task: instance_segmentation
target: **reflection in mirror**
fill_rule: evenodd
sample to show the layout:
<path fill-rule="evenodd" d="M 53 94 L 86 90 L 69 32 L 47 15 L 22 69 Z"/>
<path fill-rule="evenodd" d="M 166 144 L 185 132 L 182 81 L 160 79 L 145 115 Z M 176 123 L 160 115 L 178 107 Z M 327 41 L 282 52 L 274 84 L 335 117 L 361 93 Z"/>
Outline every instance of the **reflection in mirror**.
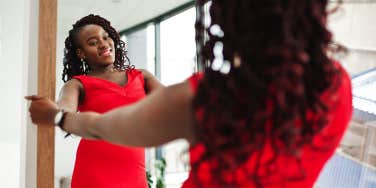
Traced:
<path fill-rule="evenodd" d="M 136 69 L 146 69 L 153 75 L 157 75 L 159 79 L 165 75 L 171 74 L 171 71 L 185 72 L 179 80 L 170 79 L 169 83 L 180 81 L 190 75 L 194 70 L 194 47 L 194 37 L 187 38 L 192 45 L 188 46 L 189 50 L 182 51 L 193 51 L 193 56 L 180 69 L 170 70 L 166 69 L 161 76 L 160 68 L 165 67 L 165 63 L 156 60 L 156 56 L 163 57 L 155 48 L 156 29 L 155 24 L 155 20 L 163 21 L 189 9 L 193 10 L 194 2 L 185 0 L 160 2 L 128 0 L 105 1 L 79 0 L 81 1 L 65 0 L 58 2 L 57 72 L 56 73 L 57 79 L 57 93 L 62 88 L 64 83 L 61 79 L 61 75 L 63 71 L 62 61 L 64 55 L 63 50 L 68 32 L 76 21 L 90 13 L 97 14 L 109 20 L 114 28 L 121 33 L 120 38 L 126 42 L 126 47 L 131 64 L 135 65 Z M 127 157 L 115 156 L 115 160 L 109 153 L 116 153 L 127 152 L 117 146 L 109 146 L 101 142 L 94 144 L 88 141 L 82 141 L 79 137 L 71 136 L 64 138 L 65 133 L 57 129 L 55 139 L 55 187 L 70 187 L 73 174 L 73 182 L 72 187 L 92 187 L 88 184 L 80 184 L 80 182 L 90 182 L 98 185 L 101 178 L 106 180 L 114 178 L 111 182 L 113 184 L 118 183 L 115 177 L 119 174 L 124 174 L 123 182 L 128 182 L 127 186 L 134 187 L 146 187 L 146 181 L 145 170 L 137 174 L 135 170 L 129 168 L 136 168 L 128 166 L 145 166 L 140 162 L 134 161 L 126 165 L 127 167 L 121 166 Z M 145 157 L 139 153 L 138 160 L 146 161 L 146 168 L 153 173 L 154 169 L 155 149 L 147 149 Z M 78 41 L 84 55 L 78 57 L 79 60 L 83 59 L 88 65 L 93 64 L 93 59 L 88 50 L 85 51 L 85 40 Z M 193 23 L 196 15 L 189 14 L 184 18 L 192 21 L 187 24 L 182 23 L 189 33 L 190 36 L 194 36 Z M 85 92 L 84 100 L 89 100 L 90 93 L 86 86 L 92 83 L 84 79 L 79 78 Z M 105 175 L 101 174 L 99 181 L 89 180 L 83 178 L 97 175 L 103 171 L 112 171 Z M 93 34 L 93 29 L 80 37 L 84 38 L 93 35 L 97 43 L 101 42 L 100 36 Z M 92 70 L 88 75 L 95 77 L 102 77 Z M 141 182 L 141 185 L 129 184 L 130 180 Z M 166 152 L 162 148 L 160 152 L 164 158 Z M 126 173 L 131 173 L 140 178 L 133 177 Z M 105 106 L 106 102 L 100 102 L 100 106 Z M 110 47 L 109 54 L 111 54 L 111 45 L 105 46 Z M 147 24 L 142 24 L 147 21 L 153 21 Z M 99 56 L 106 53 L 98 52 Z M 130 76 L 128 73 L 128 81 L 131 81 Z M 108 181 L 104 187 L 109 187 Z M 88 29 L 85 25 L 82 30 Z M 112 165 L 111 170 L 107 167 Z M 120 80 L 109 80 L 115 82 Z M 137 155 L 133 152 L 131 156 Z M 123 84 L 128 82 L 123 80 Z M 186 69 L 187 66 L 192 68 Z"/>

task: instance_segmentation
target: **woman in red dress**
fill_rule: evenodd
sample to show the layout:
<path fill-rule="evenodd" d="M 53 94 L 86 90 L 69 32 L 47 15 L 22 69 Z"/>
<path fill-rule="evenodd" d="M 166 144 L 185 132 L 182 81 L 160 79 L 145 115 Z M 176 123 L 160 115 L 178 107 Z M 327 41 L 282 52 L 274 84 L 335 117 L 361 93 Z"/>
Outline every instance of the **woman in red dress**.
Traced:
<path fill-rule="evenodd" d="M 57 126 L 68 132 L 92 139 L 101 139 L 120 144 L 132 146 L 156 146 L 178 138 L 184 138 L 190 142 L 191 169 L 189 177 L 182 186 L 186 188 L 197 187 L 211 188 L 220 187 L 240 187 L 244 188 L 261 187 L 272 188 L 276 187 L 301 188 L 312 187 L 324 165 L 333 154 L 346 129 L 352 113 L 351 79 L 341 65 L 329 56 L 332 45 L 332 34 L 327 30 L 328 0 L 212 0 L 210 10 L 211 21 L 209 27 L 204 26 L 204 6 L 207 0 L 198 0 L 197 40 L 200 54 L 199 62 L 204 65 L 204 73 L 194 75 L 184 82 L 157 91 L 137 103 L 102 114 L 91 112 L 77 114 L 65 112 Z M 30 96 L 31 103 L 30 110 L 32 120 L 37 123 L 53 124 L 54 114 L 62 114 L 56 106 L 47 99 L 37 96 Z M 201 46 L 204 36 L 205 31 L 209 39 Z M 45 109 L 56 112 L 51 115 L 44 113 Z"/>
<path fill-rule="evenodd" d="M 64 62 L 63 81 L 66 82 L 61 91 L 60 98 L 57 103 L 59 108 L 72 113 L 78 112 L 93 111 L 99 113 L 104 113 L 117 107 L 131 104 L 145 97 L 147 92 L 151 92 L 158 88 L 162 87 L 158 80 L 148 72 L 144 70 L 138 70 L 131 66 L 127 60 L 124 42 L 119 39 L 119 35 L 106 19 L 95 15 L 89 15 L 77 21 L 74 25 L 65 41 Z M 77 150 L 71 186 L 73 188 L 82 188 L 86 187 L 95 188 L 106 188 L 133 187 L 146 188 L 147 186 L 145 167 L 145 159 L 144 148 L 127 147 L 116 145 L 103 141 L 97 141 L 81 139 Z"/>

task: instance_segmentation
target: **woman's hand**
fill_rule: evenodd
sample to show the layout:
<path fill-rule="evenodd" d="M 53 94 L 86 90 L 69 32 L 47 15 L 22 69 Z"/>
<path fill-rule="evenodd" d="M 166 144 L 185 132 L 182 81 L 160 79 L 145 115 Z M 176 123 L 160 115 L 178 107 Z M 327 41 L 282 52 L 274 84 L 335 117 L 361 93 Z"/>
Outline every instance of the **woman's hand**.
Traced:
<path fill-rule="evenodd" d="M 25 96 L 25 99 L 31 101 L 31 103 L 29 109 L 30 114 L 32 121 L 34 124 L 43 125 L 50 125 L 48 126 L 54 125 L 54 119 L 56 114 L 59 110 L 59 106 L 54 102 L 48 98 L 35 95 L 31 95 L 33 96 Z"/>

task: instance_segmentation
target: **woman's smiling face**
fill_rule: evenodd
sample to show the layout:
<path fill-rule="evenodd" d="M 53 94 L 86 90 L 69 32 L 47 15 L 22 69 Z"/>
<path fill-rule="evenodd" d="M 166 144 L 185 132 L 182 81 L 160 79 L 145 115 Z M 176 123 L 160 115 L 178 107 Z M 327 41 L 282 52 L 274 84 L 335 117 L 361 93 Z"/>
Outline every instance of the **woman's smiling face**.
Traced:
<path fill-rule="evenodd" d="M 109 35 L 101 26 L 92 24 L 82 27 L 78 34 L 77 39 L 78 39 L 79 49 L 77 49 L 77 54 L 79 58 L 84 59 L 88 63 L 90 67 L 98 67 L 107 66 L 114 63 L 115 59 L 115 54 L 114 41 Z"/>

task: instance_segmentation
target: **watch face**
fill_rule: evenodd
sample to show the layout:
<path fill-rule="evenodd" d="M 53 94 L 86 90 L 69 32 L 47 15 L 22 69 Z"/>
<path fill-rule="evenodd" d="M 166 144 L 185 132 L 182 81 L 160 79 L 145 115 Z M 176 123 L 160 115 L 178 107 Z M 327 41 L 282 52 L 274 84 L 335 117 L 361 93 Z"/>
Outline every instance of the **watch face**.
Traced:
<path fill-rule="evenodd" d="M 60 123 L 60 122 L 63 116 L 63 112 L 61 111 L 60 111 L 55 115 L 54 124 L 57 125 Z"/>

